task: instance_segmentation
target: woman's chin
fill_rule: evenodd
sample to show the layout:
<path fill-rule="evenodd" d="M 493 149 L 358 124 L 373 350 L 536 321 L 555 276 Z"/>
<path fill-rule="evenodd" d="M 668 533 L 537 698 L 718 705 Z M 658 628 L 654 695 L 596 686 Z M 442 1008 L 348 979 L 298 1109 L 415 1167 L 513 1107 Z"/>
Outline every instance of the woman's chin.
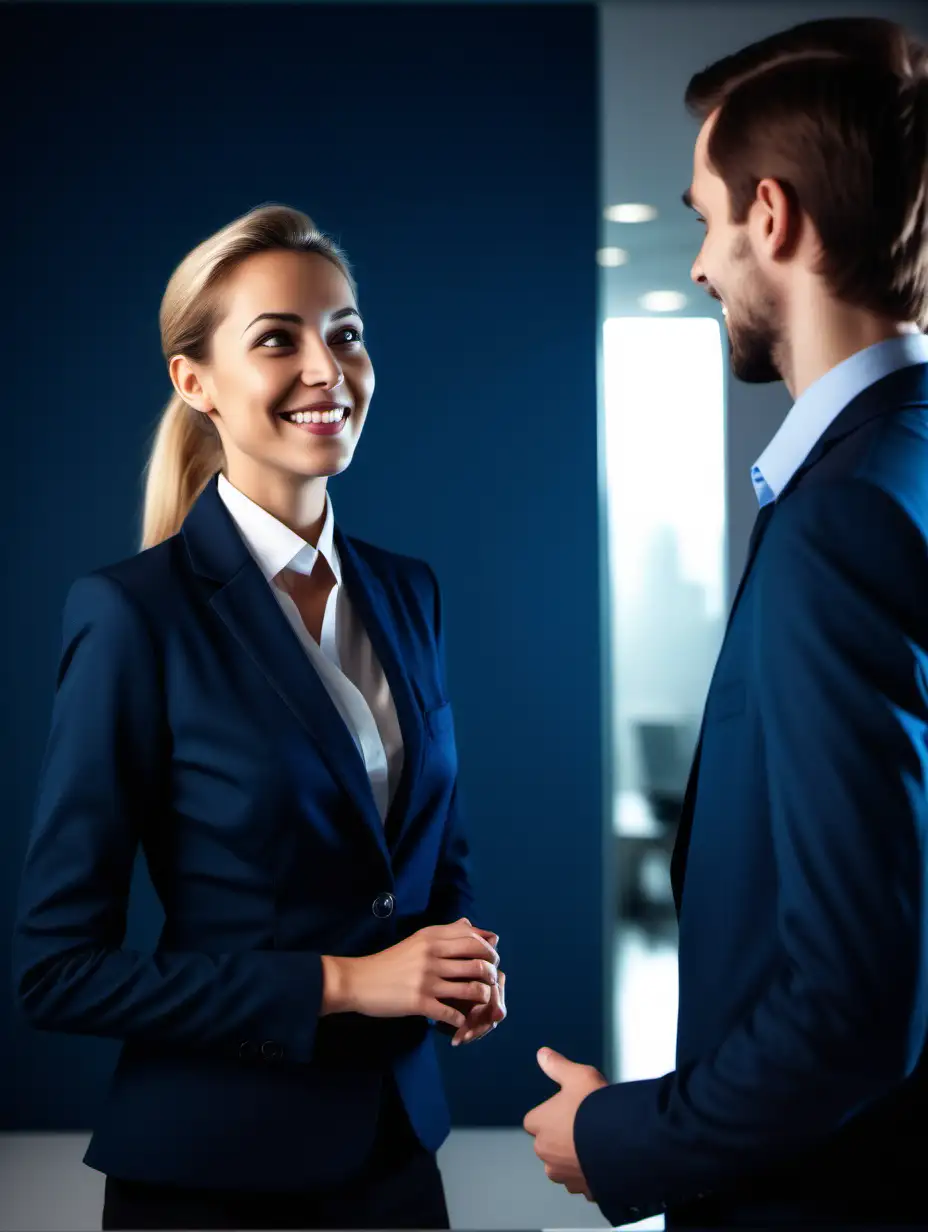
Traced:
<path fill-rule="evenodd" d="M 288 468 L 292 470 L 295 475 L 305 479 L 334 477 L 347 469 L 352 459 L 352 454 L 344 451 L 326 450 L 319 451 L 319 455 L 305 458 L 296 461 L 291 458 L 287 459 Z"/>

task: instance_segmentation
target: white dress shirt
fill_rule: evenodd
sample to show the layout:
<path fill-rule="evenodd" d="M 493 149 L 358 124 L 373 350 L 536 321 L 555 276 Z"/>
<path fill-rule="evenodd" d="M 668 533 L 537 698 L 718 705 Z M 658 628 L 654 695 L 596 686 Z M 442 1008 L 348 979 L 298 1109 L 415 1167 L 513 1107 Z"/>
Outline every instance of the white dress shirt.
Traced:
<path fill-rule="evenodd" d="M 928 336 L 918 333 L 910 333 L 871 345 L 838 364 L 811 385 L 796 401 L 773 439 L 752 469 L 751 476 L 759 504 L 763 506 L 777 499 L 825 432 L 845 407 L 869 386 L 903 368 L 928 362 Z"/>
<path fill-rule="evenodd" d="M 389 685 L 365 630 L 342 584 L 340 562 L 334 540 L 334 513 L 330 498 L 326 497 L 326 517 L 316 548 L 243 494 L 220 473 L 218 480 L 219 494 L 333 702 L 347 726 L 364 762 L 380 815 L 383 822 L 398 786 L 403 764 L 402 734 Z M 336 581 L 325 608 L 319 645 L 311 636 L 293 599 L 287 592 L 287 571 L 310 575 L 319 555 L 325 559 Z"/>

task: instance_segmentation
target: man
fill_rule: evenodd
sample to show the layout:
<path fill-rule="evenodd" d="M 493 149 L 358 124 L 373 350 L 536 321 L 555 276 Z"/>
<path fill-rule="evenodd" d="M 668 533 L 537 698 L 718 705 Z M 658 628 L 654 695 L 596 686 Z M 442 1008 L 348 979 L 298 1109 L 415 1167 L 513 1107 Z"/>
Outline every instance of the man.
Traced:
<path fill-rule="evenodd" d="M 875 19 L 808 23 L 728 57 L 691 80 L 686 102 L 701 121 L 688 200 L 706 227 L 692 279 L 725 307 L 734 373 L 749 383 L 784 379 L 796 404 L 752 472 L 760 511 L 706 705 L 671 870 L 680 925 L 677 1069 L 659 1079 L 610 1085 L 595 1071 L 543 1050 L 538 1062 L 561 1089 L 524 1119 L 551 1179 L 593 1199 L 614 1226 L 666 1210 L 668 1227 L 928 1222 L 928 657 L 928 339 L 920 332 L 928 323 L 928 52 L 901 28 Z"/>

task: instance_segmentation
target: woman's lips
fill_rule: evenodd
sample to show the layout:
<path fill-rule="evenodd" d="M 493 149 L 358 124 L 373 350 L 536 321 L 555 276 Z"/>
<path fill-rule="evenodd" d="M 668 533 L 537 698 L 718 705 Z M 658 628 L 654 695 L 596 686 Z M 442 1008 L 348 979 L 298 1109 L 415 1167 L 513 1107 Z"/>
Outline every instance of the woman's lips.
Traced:
<path fill-rule="evenodd" d="M 288 424 L 296 429 L 315 435 L 326 436 L 333 436 L 342 432 L 348 419 L 347 413 L 338 421 L 326 423 L 305 422 L 301 423 L 295 423 L 285 420 Z"/>
<path fill-rule="evenodd" d="M 315 435 L 336 435 L 342 431 L 350 413 L 349 408 L 341 404 L 327 403 L 317 404 L 308 407 L 281 413 L 281 418 L 287 423 L 297 428 L 303 429 Z"/>

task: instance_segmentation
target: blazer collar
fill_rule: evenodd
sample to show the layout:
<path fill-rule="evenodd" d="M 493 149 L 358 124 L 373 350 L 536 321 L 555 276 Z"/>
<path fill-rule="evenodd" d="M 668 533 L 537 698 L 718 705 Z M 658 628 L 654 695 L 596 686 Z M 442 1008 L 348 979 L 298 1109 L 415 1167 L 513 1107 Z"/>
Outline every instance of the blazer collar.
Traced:
<path fill-rule="evenodd" d="M 314 741 L 322 758 L 355 807 L 355 812 L 389 866 L 389 857 L 384 830 L 361 755 L 342 718 L 286 618 L 267 581 L 220 498 L 215 477 L 206 485 L 180 530 L 194 571 L 216 585 L 208 603 Z"/>
<path fill-rule="evenodd" d="M 395 851 L 407 833 L 407 824 L 415 811 L 411 806 L 412 793 L 420 775 L 426 746 L 422 709 L 415 683 L 407 668 L 409 654 L 404 649 L 401 633 L 402 613 L 396 608 L 388 587 L 346 536 L 336 526 L 335 545 L 341 562 L 344 582 L 349 596 L 371 641 L 375 654 L 387 678 L 403 737 L 404 751 L 403 771 L 385 823 L 388 846 Z"/>
<path fill-rule="evenodd" d="M 928 406 L 928 364 L 916 364 L 900 369 L 875 382 L 859 393 L 835 418 L 810 451 L 808 455 L 789 481 L 778 499 L 782 499 L 811 468 L 839 441 L 868 422 L 881 416 L 914 408 Z"/>
<path fill-rule="evenodd" d="M 344 722 L 280 608 L 265 577 L 242 538 L 218 492 L 218 477 L 214 477 L 206 486 L 180 529 L 194 571 L 217 585 L 209 603 L 312 738 L 330 769 L 353 802 L 385 858 L 402 842 L 412 812 L 411 801 L 425 752 L 424 723 L 414 684 L 408 672 L 397 616 L 384 582 L 336 525 L 334 540 L 342 568 L 342 579 L 388 680 L 403 737 L 404 756 L 402 776 L 384 826 L 376 806 L 363 760 Z"/>

